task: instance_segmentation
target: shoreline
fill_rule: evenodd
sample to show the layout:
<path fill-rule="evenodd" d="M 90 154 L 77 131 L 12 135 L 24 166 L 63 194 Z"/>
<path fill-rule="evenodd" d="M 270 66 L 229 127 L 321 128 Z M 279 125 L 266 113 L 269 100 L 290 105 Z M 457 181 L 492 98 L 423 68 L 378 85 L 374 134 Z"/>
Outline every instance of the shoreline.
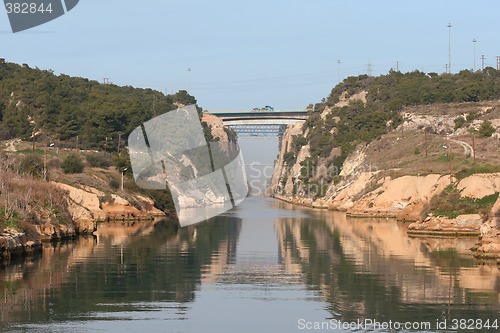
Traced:
<path fill-rule="evenodd" d="M 471 253 L 476 260 L 478 264 L 496 264 L 500 266 L 500 254 L 495 250 L 489 251 L 482 249 L 483 242 L 483 238 L 479 225 L 477 230 L 420 230 L 410 229 L 406 232 L 408 236 L 414 238 L 424 237 L 429 238 L 443 239 L 448 238 L 460 238 L 477 239 L 477 243 L 470 249 Z M 368 212 L 350 212 L 347 210 L 332 209 L 331 207 L 326 206 L 317 207 L 311 203 L 307 203 L 303 201 L 295 201 L 294 198 L 286 197 L 279 195 L 271 195 L 270 197 L 286 203 L 303 207 L 314 209 L 325 209 L 345 213 L 347 218 L 362 218 L 366 219 L 373 218 L 380 218 L 395 219 L 398 221 L 406 223 L 414 223 L 417 221 L 411 221 L 400 219 L 398 219 L 396 214 L 391 214 L 387 212 L 384 214 L 379 212 L 372 214 Z"/>
<path fill-rule="evenodd" d="M 133 223 L 144 223 L 153 222 L 157 220 L 168 218 L 168 215 L 152 214 L 148 218 L 141 217 L 133 219 L 129 218 L 124 218 L 108 217 L 104 220 L 75 222 L 74 225 L 45 225 L 37 226 L 27 234 L 26 232 L 20 232 L 11 228 L 6 228 L 0 235 L 0 260 L 2 266 L 8 266 L 14 261 L 25 260 L 34 256 L 43 255 L 43 250 L 44 244 L 54 243 L 56 244 L 74 240 L 80 237 L 94 236 L 98 229 L 99 224 L 122 222 Z"/>

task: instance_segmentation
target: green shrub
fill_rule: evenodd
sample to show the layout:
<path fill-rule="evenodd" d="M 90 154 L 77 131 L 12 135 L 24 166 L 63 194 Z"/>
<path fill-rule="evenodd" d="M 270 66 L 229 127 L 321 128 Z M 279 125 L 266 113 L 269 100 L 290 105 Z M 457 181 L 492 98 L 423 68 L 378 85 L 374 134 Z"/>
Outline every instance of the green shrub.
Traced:
<path fill-rule="evenodd" d="M 85 157 L 90 166 L 98 168 L 102 168 L 106 169 L 110 167 L 112 164 L 112 159 L 110 155 L 109 154 L 99 153 L 94 153 L 92 154 L 87 154 Z"/>
<path fill-rule="evenodd" d="M 295 160 L 295 156 L 293 152 L 288 152 L 284 154 L 283 159 L 287 166 L 290 167 L 294 164 Z"/>
<path fill-rule="evenodd" d="M 443 192 L 438 195 L 433 197 L 430 202 L 424 210 L 428 212 L 433 212 L 435 216 L 444 216 L 450 218 L 455 218 L 460 215 L 465 214 L 480 214 L 484 216 L 488 215 L 499 196 L 498 192 L 494 194 L 478 199 L 466 197 L 462 198 L 458 189 L 452 185 L 449 185 Z"/>
<path fill-rule="evenodd" d="M 120 182 L 114 178 L 112 178 L 109 182 L 109 186 L 114 189 L 116 190 L 117 189 L 120 187 Z"/>
<path fill-rule="evenodd" d="M 41 177 L 43 173 L 43 161 L 41 156 L 34 154 L 31 154 L 24 156 L 21 162 L 19 167 L 21 172 L 29 175 L 33 177 Z"/>
<path fill-rule="evenodd" d="M 492 124 L 489 120 L 485 120 L 481 125 L 478 132 L 480 137 L 490 137 L 496 131 Z"/>
<path fill-rule="evenodd" d="M 71 154 L 66 157 L 63 161 L 61 166 L 63 170 L 66 174 L 71 174 L 82 173 L 84 168 L 82 161 L 79 156 L 75 154 Z"/>
<path fill-rule="evenodd" d="M 455 130 L 463 127 L 466 122 L 467 121 L 463 118 L 465 117 L 460 116 L 454 119 L 455 126 Z"/>

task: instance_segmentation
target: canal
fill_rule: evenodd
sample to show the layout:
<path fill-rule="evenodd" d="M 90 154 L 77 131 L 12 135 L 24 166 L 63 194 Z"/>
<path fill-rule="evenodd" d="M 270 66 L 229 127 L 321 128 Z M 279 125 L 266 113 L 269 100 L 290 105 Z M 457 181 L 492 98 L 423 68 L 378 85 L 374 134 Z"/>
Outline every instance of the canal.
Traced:
<path fill-rule="evenodd" d="M 468 250 L 476 239 L 461 239 L 409 238 L 406 234 L 406 225 L 393 220 L 379 219 L 348 219 L 341 213 L 300 208 L 266 197 L 251 197 L 234 209 L 209 221 L 180 229 L 170 222 L 115 224 L 100 224 L 96 237 L 81 238 L 74 242 L 46 246 L 42 257 L 0 269 L 0 331 L 9 332 L 301 332 L 320 327 L 324 331 L 373 331 L 373 327 L 363 326 L 364 321 L 377 321 L 379 325 L 387 323 L 431 323 L 430 327 L 421 326 L 417 331 L 437 331 L 437 324 L 447 320 L 448 329 L 462 321 L 494 325 L 500 314 L 500 273 L 496 266 L 478 266 Z M 469 330 L 495 332 L 495 328 Z M 389 331 L 380 326 L 377 331 Z M 354 322 L 362 324 L 354 328 Z"/>

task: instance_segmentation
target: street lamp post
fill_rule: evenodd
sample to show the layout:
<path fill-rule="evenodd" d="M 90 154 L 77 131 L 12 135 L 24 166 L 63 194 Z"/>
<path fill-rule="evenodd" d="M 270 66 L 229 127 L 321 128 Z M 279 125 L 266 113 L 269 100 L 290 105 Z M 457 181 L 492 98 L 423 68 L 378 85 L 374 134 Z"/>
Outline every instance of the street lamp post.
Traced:
<path fill-rule="evenodd" d="M 338 83 L 340 83 L 340 67 L 341 61 L 339 60 L 337 61 L 338 67 Z"/>
<path fill-rule="evenodd" d="M 129 168 L 124 168 L 123 170 L 122 168 L 121 175 L 121 191 L 124 191 L 124 174 L 128 169 Z"/>
<path fill-rule="evenodd" d="M 476 69 L 476 44 L 477 40 L 474 38 L 472 42 L 473 42 L 473 70 L 475 73 Z"/>
<path fill-rule="evenodd" d="M 448 59 L 449 57 L 448 66 L 448 71 L 451 75 L 451 30 L 452 26 L 450 22 L 448 25 L 449 31 L 449 54 Z"/>

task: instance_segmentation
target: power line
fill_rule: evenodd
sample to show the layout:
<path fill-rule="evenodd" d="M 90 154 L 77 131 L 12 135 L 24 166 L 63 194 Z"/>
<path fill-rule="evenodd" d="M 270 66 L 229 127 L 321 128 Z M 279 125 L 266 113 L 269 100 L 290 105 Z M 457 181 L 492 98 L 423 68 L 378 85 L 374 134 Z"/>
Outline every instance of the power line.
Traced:
<path fill-rule="evenodd" d="M 373 70 L 371 62 L 370 61 L 367 65 L 367 74 L 368 76 L 372 76 Z"/>
<path fill-rule="evenodd" d="M 451 72 L 451 30 L 452 26 L 450 22 L 448 25 L 449 31 L 449 40 L 448 47 L 449 45 L 448 63 L 448 70 L 450 74 Z"/>

